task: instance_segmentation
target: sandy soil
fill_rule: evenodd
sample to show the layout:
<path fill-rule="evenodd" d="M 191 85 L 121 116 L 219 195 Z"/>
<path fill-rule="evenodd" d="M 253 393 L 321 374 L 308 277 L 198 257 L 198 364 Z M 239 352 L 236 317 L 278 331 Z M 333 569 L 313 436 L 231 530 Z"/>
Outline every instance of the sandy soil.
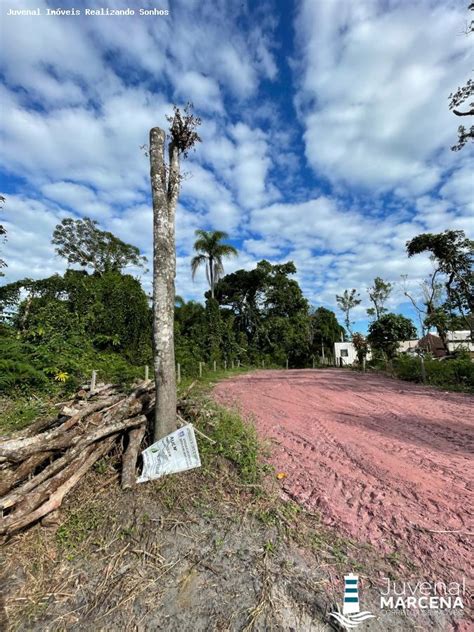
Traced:
<path fill-rule="evenodd" d="M 237 406 L 243 414 L 253 417 L 259 434 L 272 442 L 271 462 L 277 470 L 288 475 L 282 481 L 283 490 L 310 510 L 320 512 L 324 523 L 360 542 L 369 543 L 386 555 L 397 555 L 406 560 L 407 574 L 445 581 L 472 577 L 473 561 L 471 543 L 473 510 L 472 495 L 474 488 L 474 398 L 468 395 L 443 392 L 379 376 L 337 370 L 263 371 L 225 381 L 215 387 L 215 397 L 220 403 Z"/>

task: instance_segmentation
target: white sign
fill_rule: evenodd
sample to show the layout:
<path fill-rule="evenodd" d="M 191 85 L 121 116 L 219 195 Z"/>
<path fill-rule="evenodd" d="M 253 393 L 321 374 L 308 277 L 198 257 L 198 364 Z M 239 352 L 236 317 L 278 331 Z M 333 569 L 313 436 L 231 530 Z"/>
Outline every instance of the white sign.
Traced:
<path fill-rule="evenodd" d="M 141 474 L 137 481 L 139 483 L 157 479 L 168 474 L 176 473 L 192 469 L 201 466 L 201 463 L 193 426 L 189 424 L 165 437 L 155 443 L 142 452 L 143 462 L 143 469 Z"/>

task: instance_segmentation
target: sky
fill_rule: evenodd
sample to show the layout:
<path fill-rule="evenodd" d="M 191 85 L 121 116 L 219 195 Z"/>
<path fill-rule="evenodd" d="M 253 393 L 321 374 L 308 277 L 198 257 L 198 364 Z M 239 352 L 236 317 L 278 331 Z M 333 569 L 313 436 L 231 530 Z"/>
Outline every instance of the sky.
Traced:
<path fill-rule="evenodd" d="M 472 75 L 472 41 L 465 33 L 468 18 L 467 3 L 460 0 L 277 0 L 273 2 L 238 0 L 97 0 L 91 1 L 1 0 L 1 35 L 0 76 L 0 190 L 7 199 L 0 221 L 8 229 L 8 241 L 0 248 L 7 265 L 3 284 L 25 277 L 40 278 L 65 270 L 66 263 L 56 255 L 50 241 L 55 226 L 65 217 L 90 217 L 128 243 L 138 246 L 151 262 L 152 220 L 148 158 L 142 148 L 152 126 L 168 127 L 165 115 L 190 100 L 202 121 L 200 143 L 182 166 L 184 176 L 177 214 L 177 293 L 187 299 L 202 300 L 207 287 L 204 271 L 191 280 L 190 266 L 196 229 L 227 231 L 240 255 L 225 263 L 225 272 L 252 268 L 261 258 L 276 263 L 293 260 L 297 268 L 296 277 L 311 304 L 337 310 L 335 296 L 347 288 L 357 288 L 363 301 L 354 313 L 355 328 L 364 332 L 367 326 L 368 289 L 377 275 L 395 285 L 388 309 L 413 316 L 403 294 L 402 274 L 413 293 L 433 267 L 427 256 L 406 257 L 405 242 L 419 233 L 461 229 L 474 238 L 474 189 L 472 175 L 472 146 L 453 153 L 459 121 L 448 109 L 448 95 Z M 135 8 L 135 16 L 85 16 L 85 8 Z M 81 16 L 47 16 L 46 8 L 81 9 Z M 9 10 L 40 8 L 41 16 L 6 15 Z M 168 15 L 139 16 L 139 8 L 167 10 Z M 150 292 L 151 274 L 131 270 Z"/>

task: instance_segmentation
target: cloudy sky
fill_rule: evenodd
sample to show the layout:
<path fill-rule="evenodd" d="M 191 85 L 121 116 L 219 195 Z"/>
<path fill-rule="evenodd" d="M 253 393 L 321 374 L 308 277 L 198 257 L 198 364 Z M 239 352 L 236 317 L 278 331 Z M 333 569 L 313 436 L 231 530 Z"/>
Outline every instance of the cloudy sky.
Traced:
<path fill-rule="evenodd" d="M 192 282 L 189 267 L 195 228 L 226 230 L 241 254 L 226 264 L 226 271 L 253 267 L 262 257 L 274 262 L 293 260 L 298 268 L 297 278 L 311 303 L 336 309 L 335 294 L 355 286 L 365 301 L 356 314 L 361 331 L 366 325 L 367 289 L 376 275 L 397 285 L 390 307 L 409 314 L 400 286 L 400 275 L 407 275 L 413 288 L 432 269 L 427 257 L 406 258 L 404 242 L 421 232 L 459 228 L 474 236 L 472 148 L 451 152 L 459 122 L 448 110 L 448 95 L 467 80 L 472 70 L 471 42 L 464 32 L 469 15 L 463 0 L 343 0 L 259 1 L 235 0 L 91 1 L 1 0 L 1 190 L 8 200 L 0 219 L 8 230 L 8 242 L 1 249 L 8 265 L 3 283 L 27 276 L 38 278 L 65 270 L 49 241 L 55 226 L 63 217 L 91 217 L 126 241 L 138 245 L 150 259 L 152 233 L 148 159 L 141 149 L 152 126 L 164 126 L 173 103 L 192 101 L 202 121 L 202 142 L 186 163 L 177 221 L 178 265 L 177 292 L 187 298 L 201 299 L 206 286 L 204 273 Z M 40 8 L 44 14 L 47 7 L 134 7 L 137 16 L 6 16 L 9 9 Z M 168 9 L 169 16 L 138 16 L 139 7 Z M 150 289 L 149 275 L 142 275 L 143 284 Z"/>

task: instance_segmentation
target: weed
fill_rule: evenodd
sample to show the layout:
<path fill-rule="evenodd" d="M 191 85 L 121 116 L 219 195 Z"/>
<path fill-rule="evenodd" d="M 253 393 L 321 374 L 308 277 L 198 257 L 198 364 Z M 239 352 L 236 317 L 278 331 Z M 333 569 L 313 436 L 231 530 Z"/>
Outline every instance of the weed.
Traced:
<path fill-rule="evenodd" d="M 57 413 L 50 401 L 43 401 L 25 397 L 16 399 L 2 399 L 0 403 L 0 432 L 8 433 L 20 430 L 30 425 L 37 420 L 45 419 Z"/>
<path fill-rule="evenodd" d="M 216 550 L 220 549 L 223 545 L 224 543 L 224 539 L 222 538 L 216 538 L 214 541 L 214 546 Z"/>
<path fill-rule="evenodd" d="M 267 555 L 271 555 L 275 553 L 277 548 L 274 542 L 273 542 L 269 540 L 264 543 L 263 548 L 265 554 Z"/>
<path fill-rule="evenodd" d="M 56 538 L 59 545 L 68 552 L 68 558 L 74 557 L 82 543 L 86 541 L 90 535 L 99 530 L 105 522 L 106 518 L 104 514 L 97 508 L 93 506 L 88 506 L 69 513 L 66 520 L 58 529 L 56 533 Z"/>
<path fill-rule="evenodd" d="M 108 460 L 105 458 L 103 458 L 99 460 L 93 466 L 95 471 L 99 474 L 103 475 L 107 472 L 109 464 Z"/>

